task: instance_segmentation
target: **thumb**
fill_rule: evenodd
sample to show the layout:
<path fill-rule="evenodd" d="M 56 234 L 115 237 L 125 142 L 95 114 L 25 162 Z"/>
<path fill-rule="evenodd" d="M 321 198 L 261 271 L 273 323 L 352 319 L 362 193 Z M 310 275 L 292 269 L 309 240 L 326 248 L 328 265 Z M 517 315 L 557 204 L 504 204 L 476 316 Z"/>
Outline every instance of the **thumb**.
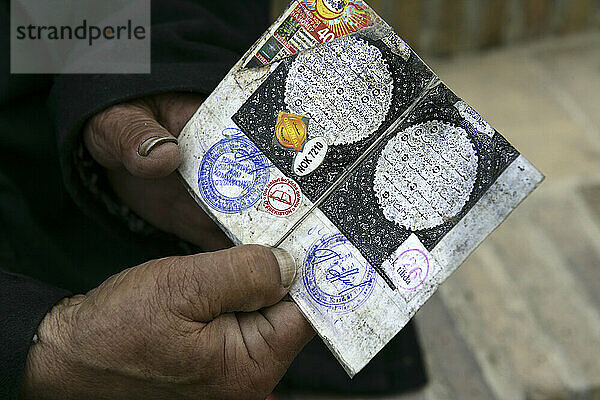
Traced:
<path fill-rule="evenodd" d="M 184 283 L 177 285 L 182 294 L 178 298 L 176 306 L 181 313 L 196 321 L 209 322 L 220 314 L 232 312 L 250 312 L 276 304 L 286 295 L 296 275 L 295 260 L 284 250 L 255 245 L 246 245 L 216 252 L 184 257 L 179 265 L 182 270 L 175 272 L 178 278 L 186 277 Z"/>
<path fill-rule="evenodd" d="M 84 129 L 83 134 L 84 143 L 93 158 L 103 166 L 109 169 L 114 169 L 124 168 L 136 177 L 147 178 L 157 178 L 169 175 L 180 165 L 182 156 L 175 137 L 168 132 L 156 119 L 151 108 L 142 101 L 136 101 L 110 107 L 89 120 Z"/>

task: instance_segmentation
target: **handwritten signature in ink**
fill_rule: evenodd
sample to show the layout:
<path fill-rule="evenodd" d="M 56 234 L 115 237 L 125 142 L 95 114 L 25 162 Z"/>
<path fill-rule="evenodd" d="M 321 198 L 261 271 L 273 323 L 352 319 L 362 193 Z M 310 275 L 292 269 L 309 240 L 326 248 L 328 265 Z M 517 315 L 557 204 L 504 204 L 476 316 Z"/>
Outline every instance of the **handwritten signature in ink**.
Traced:
<path fill-rule="evenodd" d="M 264 169 L 271 169 L 276 167 L 269 162 L 264 163 L 261 159 L 264 155 L 258 149 L 257 151 L 249 154 L 245 152 L 239 151 L 234 154 L 235 162 L 240 163 L 252 159 L 257 158 L 256 163 L 257 167 L 250 172 L 252 173 L 257 172 Z"/>
<path fill-rule="evenodd" d="M 254 161 L 257 167 L 249 173 L 254 173 L 266 169 L 271 169 L 276 167 L 265 159 L 264 155 L 259 149 L 255 148 L 253 149 L 256 151 L 248 152 L 245 150 L 237 150 L 234 154 L 234 158 L 235 162 L 240 163 L 245 161 L 250 160 Z M 230 140 L 234 140 L 238 138 L 246 139 L 246 137 L 240 129 L 236 128 L 225 128 L 222 132 L 222 134 L 225 138 Z"/>
<path fill-rule="evenodd" d="M 315 254 L 315 264 L 319 264 L 326 261 L 331 261 L 335 264 L 327 269 L 326 278 L 330 283 L 340 282 L 344 285 L 344 289 L 338 293 L 341 295 L 356 288 L 364 287 L 368 285 L 372 282 L 372 278 L 369 279 L 357 284 L 353 282 L 361 270 L 353 265 L 350 269 L 340 264 L 347 259 L 351 258 L 351 254 L 342 255 L 330 249 L 319 249 Z"/>

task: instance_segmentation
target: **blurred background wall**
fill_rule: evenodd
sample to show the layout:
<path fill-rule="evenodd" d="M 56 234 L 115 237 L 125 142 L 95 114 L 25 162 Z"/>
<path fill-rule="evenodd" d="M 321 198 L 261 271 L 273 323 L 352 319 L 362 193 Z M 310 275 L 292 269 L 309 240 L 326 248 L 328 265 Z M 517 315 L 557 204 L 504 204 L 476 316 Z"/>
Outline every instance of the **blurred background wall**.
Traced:
<path fill-rule="evenodd" d="M 426 55 L 444 56 L 462 52 L 489 48 L 553 35 L 558 36 L 588 30 L 593 27 L 600 27 L 600 0 L 367 0 L 368 4 L 373 8 L 419 53 Z M 274 19 L 289 4 L 289 0 L 272 0 Z"/>

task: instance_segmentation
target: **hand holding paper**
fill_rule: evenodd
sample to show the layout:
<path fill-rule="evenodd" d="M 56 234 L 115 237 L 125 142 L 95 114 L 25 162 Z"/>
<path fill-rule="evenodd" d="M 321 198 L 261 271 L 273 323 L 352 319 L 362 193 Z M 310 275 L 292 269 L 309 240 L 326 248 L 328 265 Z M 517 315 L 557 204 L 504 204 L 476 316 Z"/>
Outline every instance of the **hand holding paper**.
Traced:
<path fill-rule="evenodd" d="M 181 161 L 181 151 L 176 139 L 183 127 L 203 101 L 203 97 L 198 95 L 172 93 L 143 98 L 111 107 L 90 119 L 84 130 L 84 139 L 87 149 L 95 160 L 107 169 L 108 178 L 114 190 L 124 203 L 140 216 L 158 228 L 187 240 L 207 250 L 221 249 L 230 246 L 230 242 L 223 233 L 214 223 L 193 201 L 175 173 Z"/>
<path fill-rule="evenodd" d="M 52 309 L 39 328 L 39 343 L 30 350 L 20 399 L 104 399 L 109 398 L 146 399 L 264 399 L 281 378 L 293 359 L 314 333 L 294 303 L 281 301 L 293 279 L 295 271 L 293 260 L 286 252 L 259 246 L 242 246 L 230 250 L 185 257 L 175 257 L 152 261 L 117 274 L 87 294 L 64 300 Z"/>

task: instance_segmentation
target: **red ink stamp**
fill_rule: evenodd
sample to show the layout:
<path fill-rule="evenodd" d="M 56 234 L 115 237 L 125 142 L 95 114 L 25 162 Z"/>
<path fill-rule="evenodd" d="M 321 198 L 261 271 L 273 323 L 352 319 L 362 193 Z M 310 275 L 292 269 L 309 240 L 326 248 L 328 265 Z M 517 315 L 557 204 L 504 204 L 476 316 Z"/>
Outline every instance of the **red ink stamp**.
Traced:
<path fill-rule="evenodd" d="M 296 211 L 301 202 L 301 193 L 299 187 L 293 180 L 286 178 L 280 178 L 270 182 L 264 190 L 262 195 L 263 203 L 268 212 L 274 215 L 282 217 L 287 217 Z"/>

